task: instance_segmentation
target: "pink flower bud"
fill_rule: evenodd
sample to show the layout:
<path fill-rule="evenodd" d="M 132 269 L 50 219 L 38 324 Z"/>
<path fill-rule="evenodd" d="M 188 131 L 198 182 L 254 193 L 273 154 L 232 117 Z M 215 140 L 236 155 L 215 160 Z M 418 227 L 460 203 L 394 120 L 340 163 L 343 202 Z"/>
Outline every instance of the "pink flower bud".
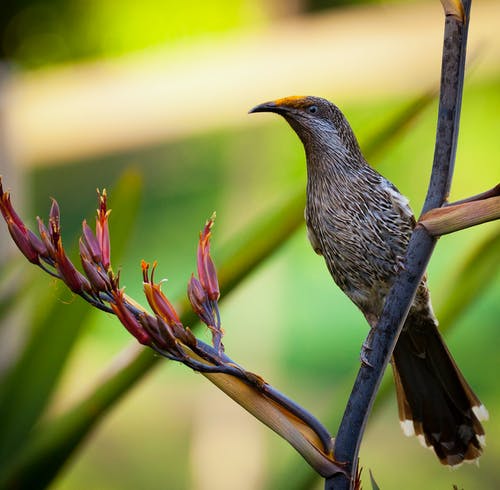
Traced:
<path fill-rule="evenodd" d="M 85 219 L 82 224 L 83 234 L 82 233 L 83 240 L 86 246 L 86 248 L 90 254 L 90 258 L 96 263 L 102 263 L 102 256 L 100 247 L 97 239 L 93 232 L 90 228 Z"/>
<path fill-rule="evenodd" d="M 37 252 L 39 256 L 44 257 L 50 257 L 49 253 L 46 246 L 44 242 L 29 229 L 26 229 L 29 241 L 33 249 Z"/>
<path fill-rule="evenodd" d="M 14 222 L 23 232 L 25 227 L 24 223 L 15 211 L 11 203 L 10 197 L 10 193 L 3 190 L 2 180 L 0 175 L 0 210 L 6 222 Z"/>
<path fill-rule="evenodd" d="M 8 228 L 12 238 L 16 244 L 19 249 L 27 259 L 30 262 L 34 264 L 40 264 L 39 256 L 38 252 L 34 249 L 30 242 L 28 234 L 26 228 L 22 228 L 17 225 L 14 221 L 7 221 Z"/>
<path fill-rule="evenodd" d="M 110 267 L 110 239 L 108 222 L 108 218 L 111 211 L 107 209 L 107 196 L 105 188 L 101 194 L 98 190 L 99 202 L 99 208 L 97 212 L 96 227 L 96 236 L 102 256 L 102 264 L 107 271 Z"/>
<path fill-rule="evenodd" d="M 102 269 L 100 265 L 96 264 L 88 259 L 86 255 L 80 254 L 82 266 L 89 281 L 94 291 L 98 292 L 102 292 L 107 291 L 111 289 L 111 284 L 107 275 Z"/>
<path fill-rule="evenodd" d="M 53 197 L 52 199 L 52 203 L 51 208 L 49 214 L 49 222 L 54 222 L 56 225 L 58 230 L 60 227 L 60 211 L 59 206 L 57 202 Z"/>
<path fill-rule="evenodd" d="M 60 236 L 56 244 L 55 266 L 66 285 L 74 292 L 78 294 L 86 291 L 88 292 L 92 290 L 89 282 L 74 266 L 65 253 Z"/>
<path fill-rule="evenodd" d="M 17 214 L 12 206 L 9 193 L 3 191 L 2 182 L 0 177 L 0 211 L 6 221 L 10 235 L 20 250 L 31 263 L 40 264 L 39 255 L 40 255 L 39 251 L 45 251 L 43 245 L 38 238 L 29 231 L 21 219 Z"/>
<path fill-rule="evenodd" d="M 200 238 L 197 253 L 197 267 L 199 279 L 208 296 L 211 300 L 216 301 L 219 299 L 220 293 L 218 281 L 215 267 L 210 255 L 210 243 L 211 229 L 214 222 L 214 218 L 211 218 L 206 224 L 204 229 L 200 234 Z"/>
<path fill-rule="evenodd" d="M 192 306 L 194 312 L 198 315 L 203 314 L 205 310 L 204 306 L 208 300 L 208 297 L 200 282 L 197 278 L 192 275 L 189 282 L 187 291 L 189 300 Z"/>
<path fill-rule="evenodd" d="M 149 345 L 152 343 L 152 339 L 148 332 L 144 328 L 137 319 L 126 306 L 123 293 L 123 289 L 119 290 L 115 290 L 112 292 L 115 302 L 111 303 L 111 307 L 120 321 L 131 334 L 143 345 Z"/>

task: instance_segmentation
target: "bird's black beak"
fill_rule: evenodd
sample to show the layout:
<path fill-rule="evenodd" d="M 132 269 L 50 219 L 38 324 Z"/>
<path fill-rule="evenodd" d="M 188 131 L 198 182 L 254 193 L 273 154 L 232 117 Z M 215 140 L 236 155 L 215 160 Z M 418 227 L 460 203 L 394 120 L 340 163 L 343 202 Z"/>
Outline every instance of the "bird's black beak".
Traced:
<path fill-rule="evenodd" d="M 262 112 L 271 112 L 275 113 L 282 114 L 286 112 L 286 106 L 276 104 L 276 102 L 272 101 L 270 102 L 263 103 L 261 104 L 256 106 L 249 111 L 249 114 L 253 113 Z"/>

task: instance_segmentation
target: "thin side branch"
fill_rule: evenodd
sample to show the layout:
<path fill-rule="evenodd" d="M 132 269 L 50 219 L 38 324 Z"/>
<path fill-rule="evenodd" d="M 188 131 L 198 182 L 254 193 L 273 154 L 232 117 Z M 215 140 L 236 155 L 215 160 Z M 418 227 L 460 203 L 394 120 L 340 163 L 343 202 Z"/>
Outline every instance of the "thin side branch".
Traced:
<path fill-rule="evenodd" d="M 491 197 L 500 196 L 500 184 L 497 184 L 496 186 L 489 190 L 479 194 L 457 201 L 450 203 L 444 205 L 446 206 L 454 206 L 460 204 L 487 199 Z"/>
<path fill-rule="evenodd" d="M 466 202 L 434 209 L 422 215 L 418 223 L 424 227 L 431 236 L 440 236 L 461 230 L 493 220 L 500 219 L 500 196 L 485 199 Z"/>

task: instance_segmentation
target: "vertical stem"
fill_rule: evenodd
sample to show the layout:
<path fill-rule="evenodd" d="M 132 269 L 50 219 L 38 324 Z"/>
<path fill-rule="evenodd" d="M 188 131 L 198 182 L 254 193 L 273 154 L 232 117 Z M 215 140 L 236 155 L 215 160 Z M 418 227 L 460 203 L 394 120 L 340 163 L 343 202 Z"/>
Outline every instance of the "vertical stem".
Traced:
<path fill-rule="evenodd" d="M 448 198 L 452 180 L 458 136 L 462 97 L 465 63 L 467 38 L 471 0 L 464 0 L 463 4 L 466 18 L 463 22 L 452 15 L 446 15 L 441 77 L 441 85 L 435 148 L 433 165 L 431 177 L 425 202 L 422 210 L 422 214 L 434 208 L 442 206 L 443 202 Z"/>
<path fill-rule="evenodd" d="M 398 275 L 386 299 L 382 313 L 372 337 L 372 349 L 367 358 L 371 366 L 363 364 L 360 368 L 337 435 L 334 455 L 336 460 L 346 462 L 352 476 L 356 474 L 359 449 L 366 423 L 382 378 L 416 292 L 436 243 L 436 239 L 430 236 L 423 227 L 417 227 L 412 234 L 405 259 L 405 266 Z M 448 196 L 452 178 L 459 124 L 464 71 L 468 23 L 471 0 L 463 0 L 465 17 L 450 14 L 448 7 L 444 2 L 446 15 L 442 63 L 442 71 L 436 140 L 433 167 L 427 197 L 422 211 L 441 206 Z M 349 479 L 344 474 L 337 474 L 325 480 L 325 490 L 348 490 L 352 488 L 353 478 Z"/>

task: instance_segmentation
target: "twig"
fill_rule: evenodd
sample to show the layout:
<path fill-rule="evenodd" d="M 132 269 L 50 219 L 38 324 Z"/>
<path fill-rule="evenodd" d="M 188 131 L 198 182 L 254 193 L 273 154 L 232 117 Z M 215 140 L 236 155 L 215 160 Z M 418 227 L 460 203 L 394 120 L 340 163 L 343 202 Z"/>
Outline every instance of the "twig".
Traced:
<path fill-rule="evenodd" d="M 395 280 L 386 300 L 382 313 L 371 340 L 373 350 L 367 355 L 370 366 L 363 364 L 360 368 L 337 435 L 334 454 L 336 461 L 346 461 L 351 475 L 356 475 L 359 449 L 365 426 L 384 372 L 389 361 L 417 289 L 434 248 L 436 241 L 422 226 L 417 226 L 411 236 L 403 268 Z M 459 1 L 443 1 L 446 14 L 437 133 L 432 173 L 423 212 L 442 206 L 448 195 L 452 177 L 458 131 L 463 83 L 468 23 L 471 0 L 463 0 L 463 11 Z M 325 480 L 325 490 L 346 490 L 352 488 L 353 480 L 341 474 L 337 474 Z"/>
<path fill-rule="evenodd" d="M 500 219 L 500 196 L 496 196 L 480 200 L 465 201 L 460 204 L 452 205 L 434 209 L 422 215 L 419 221 L 419 225 L 423 226 L 433 236 L 440 236 L 464 229 L 493 220 Z"/>

